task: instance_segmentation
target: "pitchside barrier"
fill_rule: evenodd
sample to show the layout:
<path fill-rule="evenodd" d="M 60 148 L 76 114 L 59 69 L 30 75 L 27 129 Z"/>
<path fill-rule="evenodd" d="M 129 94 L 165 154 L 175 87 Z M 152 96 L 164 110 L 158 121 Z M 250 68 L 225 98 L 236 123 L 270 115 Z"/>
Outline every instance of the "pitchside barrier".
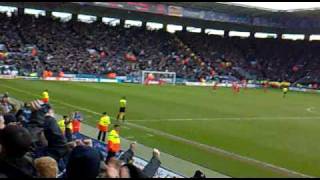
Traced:
<path fill-rule="evenodd" d="M 93 143 L 93 147 L 101 152 L 104 157 L 108 156 L 107 155 L 106 146 L 106 144 L 97 140 L 84 135 L 79 133 L 80 134 L 75 135 L 75 139 L 91 139 Z M 185 178 L 185 177 L 181 175 L 163 167 L 160 167 L 154 176 L 154 178 Z M 136 155 L 133 159 L 134 165 L 141 169 L 142 169 L 147 165 L 148 161 L 139 157 L 136 157 Z"/>
<path fill-rule="evenodd" d="M 132 80 L 125 76 L 117 77 L 116 79 L 96 78 L 81 78 L 74 74 L 65 74 L 65 76 L 60 78 L 61 77 L 51 77 L 47 78 L 24 76 L 4 75 L 0 75 L 0 79 L 18 79 L 35 80 L 39 80 L 58 81 L 62 81 L 81 82 L 95 82 L 100 83 L 98 82 L 105 83 L 140 83 L 140 81 L 134 80 Z M 181 84 L 188 86 L 196 86 L 211 87 L 215 85 L 215 83 L 214 82 L 210 83 L 204 82 L 191 82 L 185 81 Z M 304 88 L 293 87 L 289 87 L 289 90 L 293 91 L 306 92 L 316 93 L 320 93 L 320 90 Z M 256 84 L 248 83 L 246 87 L 249 88 L 261 88 L 261 84 Z M 230 83 L 220 83 L 216 86 L 221 87 L 230 87 L 233 85 Z M 243 85 L 239 83 L 240 87 L 243 87 Z"/>

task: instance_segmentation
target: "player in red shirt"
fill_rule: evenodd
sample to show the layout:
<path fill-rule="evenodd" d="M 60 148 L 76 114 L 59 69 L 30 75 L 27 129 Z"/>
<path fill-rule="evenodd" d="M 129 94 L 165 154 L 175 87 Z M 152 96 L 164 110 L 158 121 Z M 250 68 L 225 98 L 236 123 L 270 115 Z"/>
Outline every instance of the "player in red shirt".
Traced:
<path fill-rule="evenodd" d="M 236 83 L 235 90 L 236 93 L 239 93 L 240 91 L 240 84 Z"/>
<path fill-rule="evenodd" d="M 240 86 L 237 82 L 233 82 L 232 85 L 232 91 L 235 93 L 239 93 L 240 91 Z"/>

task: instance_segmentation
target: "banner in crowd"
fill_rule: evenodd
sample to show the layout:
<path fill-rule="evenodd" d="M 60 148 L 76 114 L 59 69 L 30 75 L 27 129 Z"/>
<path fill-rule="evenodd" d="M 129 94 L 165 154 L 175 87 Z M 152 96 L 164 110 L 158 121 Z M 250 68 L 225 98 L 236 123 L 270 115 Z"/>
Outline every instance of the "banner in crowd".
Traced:
<path fill-rule="evenodd" d="M 167 10 L 165 5 L 161 4 L 150 3 L 140 2 L 93 2 L 93 5 L 106 7 L 111 8 L 115 8 L 129 10 L 135 11 L 152 13 L 159 14 L 167 14 Z"/>
<path fill-rule="evenodd" d="M 173 16 L 182 17 L 183 15 L 183 8 L 178 6 L 168 6 L 168 14 L 169 16 Z"/>
<path fill-rule="evenodd" d="M 0 79 L 14 79 L 17 77 L 14 75 L 0 75 Z"/>
<path fill-rule="evenodd" d="M 78 139 L 91 139 L 93 144 L 93 148 L 94 148 L 100 151 L 105 158 L 107 155 L 106 144 L 97 140 L 84 135 L 79 133 L 80 134 L 75 135 L 75 138 Z M 157 178 L 185 178 L 177 173 L 174 173 L 174 172 L 163 167 L 160 167 L 157 171 L 154 177 Z M 134 165 L 141 169 L 142 169 L 147 165 L 148 161 L 138 157 L 134 157 Z"/>
<path fill-rule="evenodd" d="M 316 93 L 320 93 L 320 90 L 312 89 L 301 88 L 293 87 L 289 87 L 289 90 L 301 92 L 307 92 Z"/>

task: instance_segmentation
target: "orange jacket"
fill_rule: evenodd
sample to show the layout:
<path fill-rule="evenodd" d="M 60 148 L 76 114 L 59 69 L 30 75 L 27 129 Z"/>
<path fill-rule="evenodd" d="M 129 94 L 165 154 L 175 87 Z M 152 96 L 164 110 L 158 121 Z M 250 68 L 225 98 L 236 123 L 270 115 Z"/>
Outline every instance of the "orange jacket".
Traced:
<path fill-rule="evenodd" d="M 77 120 L 73 120 L 72 123 L 72 125 L 73 133 L 77 133 L 80 132 L 81 126 L 81 122 Z"/>

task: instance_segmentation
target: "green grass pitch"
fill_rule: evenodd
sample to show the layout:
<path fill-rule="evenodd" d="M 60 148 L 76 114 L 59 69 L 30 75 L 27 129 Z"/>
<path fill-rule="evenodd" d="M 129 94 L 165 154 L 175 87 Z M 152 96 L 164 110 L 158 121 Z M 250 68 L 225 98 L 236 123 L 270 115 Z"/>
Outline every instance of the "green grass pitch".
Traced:
<path fill-rule="evenodd" d="M 312 176 L 320 177 L 320 96 L 316 94 L 292 92 L 288 93 L 286 98 L 282 98 L 281 90 L 270 90 L 266 93 L 258 89 L 241 90 L 240 94 L 233 94 L 230 88 L 221 88 L 215 91 L 208 87 L 166 86 L 145 86 L 134 84 L 122 84 L 34 81 L 17 80 L 0 80 L 0 93 L 9 92 L 11 96 L 24 101 L 32 100 L 40 97 L 42 90 L 49 89 L 51 102 L 56 112 L 60 114 L 64 114 L 77 110 L 82 111 L 86 117 L 85 122 L 95 127 L 99 116 L 98 113 L 107 112 L 111 117 L 116 117 L 119 105 L 119 99 L 123 96 L 127 96 L 128 104 L 126 117 L 129 123 L 122 128 L 121 136 L 126 137 L 148 146 L 158 148 L 162 151 L 233 177 L 286 177 L 296 176 L 278 168 L 282 167 L 297 172 Z M 216 147 L 243 157 L 247 157 L 259 161 L 258 163 L 215 151 L 206 147 Z M 188 140 L 189 142 L 167 136 L 168 134 Z M 151 132 L 140 127 L 146 127 L 157 131 Z M 269 163 L 277 168 L 266 166 L 262 163 Z"/>

